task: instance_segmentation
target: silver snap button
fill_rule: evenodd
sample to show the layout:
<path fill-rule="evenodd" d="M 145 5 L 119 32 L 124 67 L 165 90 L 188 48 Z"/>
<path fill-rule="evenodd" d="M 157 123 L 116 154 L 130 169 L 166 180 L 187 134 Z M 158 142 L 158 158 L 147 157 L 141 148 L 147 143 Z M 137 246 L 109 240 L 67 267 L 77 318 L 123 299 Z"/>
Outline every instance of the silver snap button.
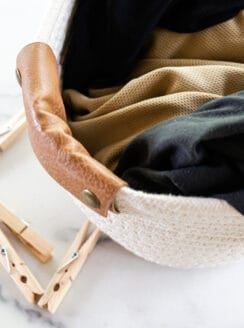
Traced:
<path fill-rule="evenodd" d="M 17 69 L 15 70 L 16 78 L 17 80 L 19 85 L 21 86 L 21 75 L 19 69 Z"/>
<path fill-rule="evenodd" d="M 101 205 L 99 200 L 95 194 L 88 189 L 84 189 L 82 192 L 82 197 L 86 204 L 93 208 L 100 208 L 100 204 Z"/>

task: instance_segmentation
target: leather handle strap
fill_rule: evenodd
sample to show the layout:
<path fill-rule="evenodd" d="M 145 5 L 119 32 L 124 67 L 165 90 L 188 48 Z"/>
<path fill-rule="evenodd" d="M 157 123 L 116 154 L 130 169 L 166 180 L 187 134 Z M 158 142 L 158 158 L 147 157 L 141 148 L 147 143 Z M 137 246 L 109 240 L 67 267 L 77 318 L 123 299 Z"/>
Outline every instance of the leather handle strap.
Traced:
<path fill-rule="evenodd" d="M 73 137 L 70 129 L 67 123 L 66 114 L 60 91 L 60 83 L 57 62 L 52 50 L 46 43 L 33 43 L 22 49 L 17 58 L 17 68 L 18 76 L 21 81 L 22 90 L 28 125 L 30 139 L 33 149 L 42 165 L 55 180 L 81 201 L 92 208 L 100 214 L 106 216 L 109 209 L 113 208 L 113 202 L 118 189 L 127 184 L 115 175 L 103 165 L 90 156 L 87 150 Z"/>

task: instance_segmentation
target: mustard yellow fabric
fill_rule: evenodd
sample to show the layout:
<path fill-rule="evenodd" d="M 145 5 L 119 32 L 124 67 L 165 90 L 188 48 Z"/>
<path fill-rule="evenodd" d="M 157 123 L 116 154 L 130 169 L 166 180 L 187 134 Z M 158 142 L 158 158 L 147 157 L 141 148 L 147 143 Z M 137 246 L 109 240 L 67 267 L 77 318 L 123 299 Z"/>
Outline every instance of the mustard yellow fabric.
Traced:
<path fill-rule="evenodd" d="M 183 34 L 161 29 L 156 30 L 153 34 L 150 47 L 146 55 L 138 64 L 125 85 L 96 90 L 89 90 L 88 96 L 80 93 L 75 90 L 64 90 L 63 96 L 66 106 L 73 112 L 72 119 L 69 123 L 75 137 L 85 146 L 92 156 L 113 170 L 117 163 L 122 151 L 135 136 L 151 126 L 175 116 L 190 113 L 205 103 L 209 101 L 244 89 L 244 11 L 241 11 L 235 18 L 202 31 L 189 34 Z"/>

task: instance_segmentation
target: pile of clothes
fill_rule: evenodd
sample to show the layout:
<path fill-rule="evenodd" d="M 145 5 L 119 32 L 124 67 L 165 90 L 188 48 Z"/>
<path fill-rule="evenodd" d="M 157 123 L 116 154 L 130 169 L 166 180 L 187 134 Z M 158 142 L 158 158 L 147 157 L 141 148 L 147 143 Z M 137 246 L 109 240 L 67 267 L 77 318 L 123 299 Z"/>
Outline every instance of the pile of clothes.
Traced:
<path fill-rule="evenodd" d="M 72 22 L 71 31 L 69 38 L 69 47 L 65 62 L 64 73 L 64 88 L 73 88 L 83 92 L 88 86 L 99 87 L 106 87 L 126 81 L 129 73 L 133 70 L 136 62 L 142 57 L 148 46 L 153 30 L 158 27 L 181 33 L 190 33 L 199 31 L 223 22 L 236 16 L 241 9 L 244 9 L 244 0 L 233 0 L 229 1 L 217 0 L 136 0 L 78 0 L 78 6 Z"/>
<path fill-rule="evenodd" d="M 244 12 L 244 0 L 234 0 L 228 3 L 221 0 L 196 1 L 168 0 L 138 1 L 115 0 L 109 1 L 84 0 L 78 2 L 69 34 L 69 42 L 63 68 L 63 96 L 69 118 L 69 123 L 75 137 L 86 147 L 90 154 L 125 180 L 132 188 L 152 193 L 159 193 L 192 196 L 214 197 L 224 199 L 244 214 Z"/>

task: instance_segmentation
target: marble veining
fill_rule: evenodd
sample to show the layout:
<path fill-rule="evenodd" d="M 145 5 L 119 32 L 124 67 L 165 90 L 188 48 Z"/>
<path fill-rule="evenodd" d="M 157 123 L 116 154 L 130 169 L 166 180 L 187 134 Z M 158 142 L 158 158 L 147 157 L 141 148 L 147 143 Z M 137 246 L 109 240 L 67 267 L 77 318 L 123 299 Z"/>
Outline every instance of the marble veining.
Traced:
<path fill-rule="evenodd" d="M 55 315 L 51 315 L 46 311 L 27 303 L 4 270 L 0 266 L 0 327 L 9 328 L 95 328 L 207 328 L 244 328 L 244 258 L 242 262 L 214 269 L 179 270 L 162 267 L 147 262 L 133 255 L 106 237 L 103 237 L 92 254 Z M 64 190 L 51 179 L 38 162 L 32 151 L 26 132 L 22 137 L 4 153 L 0 153 L 0 201 L 4 203 L 19 216 L 29 221 L 33 227 L 54 244 L 54 258 L 48 263 L 43 265 L 27 252 L 15 238 L 8 233 L 9 237 L 18 251 L 42 285 L 46 287 L 78 230 L 86 218 L 73 203 Z M 14 71 L 16 54 L 23 45 L 31 41 L 40 19 L 50 0 L 0 1 L 0 41 L 5 46 L 1 49 L 0 74 L 0 124 L 21 107 L 21 91 L 15 80 Z"/>
<path fill-rule="evenodd" d="M 66 326 L 61 322 L 57 320 L 55 320 L 55 317 L 52 317 L 48 314 L 43 311 L 39 310 L 38 308 L 34 308 L 26 307 L 23 302 L 20 302 L 19 300 L 9 297 L 5 296 L 3 292 L 3 288 L 0 284 L 0 304 L 3 303 L 9 307 L 13 308 L 13 311 L 17 311 L 21 313 L 26 319 L 27 322 L 31 324 L 37 322 L 44 327 L 62 328 L 66 328 L 68 326 Z"/>
<path fill-rule="evenodd" d="M 11 328 L 18 324 L 18 328 L 60 327 L 65 328 L 95 327 L 120 328 L 152 328 L 243 328 L 244 322 L 243 302 L 244 288 L 244 261 L 239 263 L 213 269 L 177 270 L 159 266 L 145 261 L 133 255 L 107 238 L 103 238 L 92 254 L 55 315 L 50 315 L 45 311 L 27 303 L 6 273 L 0 267 L 0 317 L 4 322 L 4 328 Z M 8 235 L 21 256 L 29 266 L 43 287 L 47 286 L 53 274 L 57 269 L 62 258 L 85 218 L 60 186 L 50 178 L 38 162 L 33 153 L 26 133 L 7 151 L 0 154 L 0 200 L 4 203 L 19 216 L 25 219 L 46 238 L 54 244 L 54 258 L 46 265 L 41 264 L 29 254 L 13 236 Z"/>

